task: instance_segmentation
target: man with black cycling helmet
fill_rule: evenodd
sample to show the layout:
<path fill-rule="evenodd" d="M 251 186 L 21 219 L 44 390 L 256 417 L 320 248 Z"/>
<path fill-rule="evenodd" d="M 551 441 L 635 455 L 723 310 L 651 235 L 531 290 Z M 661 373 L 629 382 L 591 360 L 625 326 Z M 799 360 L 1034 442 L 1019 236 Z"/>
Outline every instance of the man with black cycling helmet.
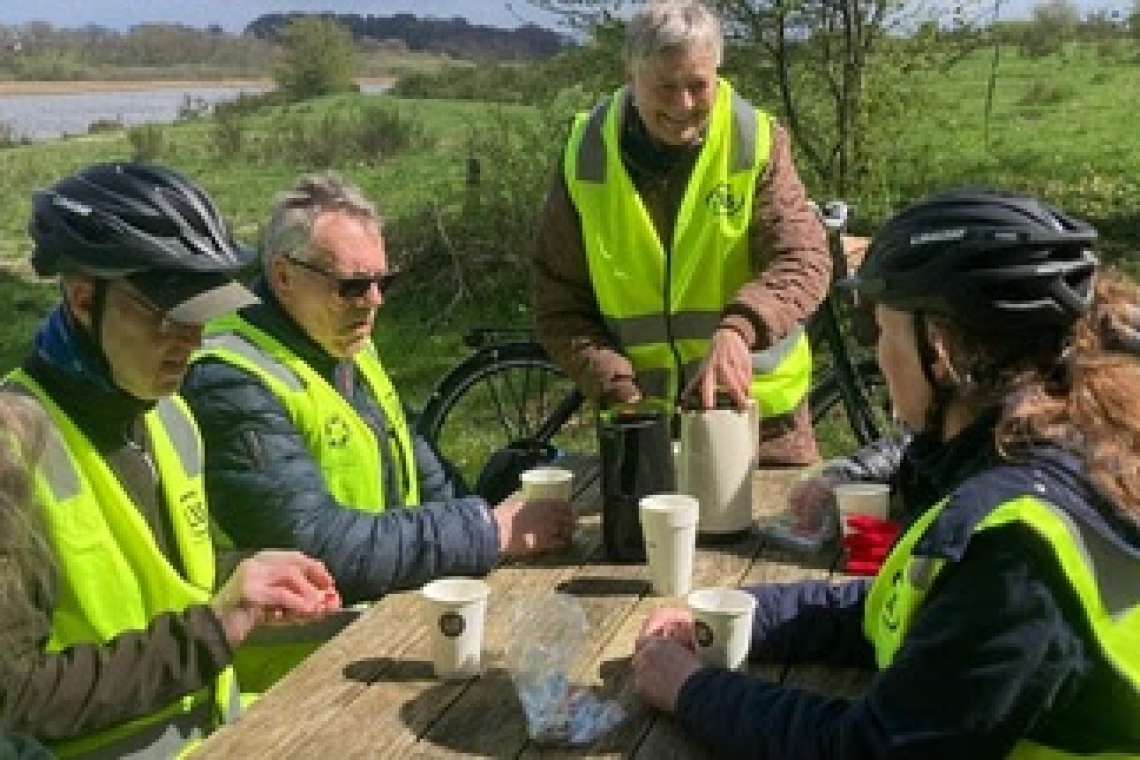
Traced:
<path fill-rule="evenodd" d="M 49 423 L 44 453 L 35 475 L 36 512 L 52 556 L 53 582 L 39 586 L 35 602 L 42 615 L 26 622 L 32 633 L 1 642 L 30 641 L 31 650 L 18 652 L 0 680 L 0 722 L 46 742 L 60 757 L 171 757 L 217 724 L 236 716 L 239 705 L 230 661 L 238 644 L 263 620 L 310 619 L 340 605 L 332 579 L 320 563 L 297 552 L 264 552 L 243 561 L 215 593 L 215 560 L 202 476 L 202 446 L 197 427 L 185 404 L 174 395 L 208 319 L 257 300 L 231 277 L 250 260 L 251 251 L 232 239 L 212 202 L 200 188 L 169 169 L 123 162 L 88 167 L 35 194 L 29 232 L 35 245 L 31 262 L 38 275 L 59 277 L 62 300 L 38 330 L 32 355 L 6 378 L 6 388 L 32 401 Z"/>
<path fill-rule="evenodd" d="M 878 670 L 863 696 L 848 702 L 805 693 L 735 673 L 702 667 L 690 649 L 692 620 L 682 609 L 654 613 L 647 622 L 634 654 L 635 687 L 652 703 L 676 714 L 683 726 L 727 755 L 798 758 L 1044 758 L 1140 756 L 1140 473 L 1140 360 L 1135 349 L 1138 285 L 1097 265 L 1092 227 L 1032 198 L 963 190 L 931 197 L 896 214 L 875 236 L 864 264 L 849 285 L 876 303 L 879 360 L 899 417 L 915 431 L 896 479 L 905 526 L 876 578 L 833 585 L 820 581 L 749 589 L 759 599 L 750 654 L 753 659 L 783 662 L 816 661 Z"/>

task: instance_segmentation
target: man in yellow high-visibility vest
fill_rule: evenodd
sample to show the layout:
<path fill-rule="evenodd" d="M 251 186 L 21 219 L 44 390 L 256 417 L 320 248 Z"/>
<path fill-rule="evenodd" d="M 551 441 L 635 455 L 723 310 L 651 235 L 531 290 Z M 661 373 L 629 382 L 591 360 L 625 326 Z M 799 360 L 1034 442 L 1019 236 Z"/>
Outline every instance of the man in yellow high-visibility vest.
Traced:
<path fill-rule="evenodd" d="M 17 661 L 0 672 L 0 724 L 38 739 L 60 757 L 168 758 L 180 753 L 221 722 L 236 718 L 239 706 L 231 661 L 238 645 L 263 620 L 315 616 L 340 605 L 332 579 L 321 563 L 294 551 L 258 553 L 240 563 L 229 579 L 215 580 L 216 564 L 204 487 L 202 441 L 195 421 L 176 391 L 207 320 L 257 300 L 232 278 L 253 253 L 232 239 L 208 195 L 182 176 L 157 166 L 121 162 L 88 167 L 35 194 L 29 231 L 34 244 L 31 265 L 40 276 L 59 275 L 61 300 L 37 332 L 33 353 L 5 379 L 4 410 L 21 400 L 44 440 L 40 459 L 22 456 L 0 476 L 4 512 L 35 507 L 34 534 L 13 535 L 26 522 L 4 517 L 0 569 L 0 644 Z M 23 435 L 8 413 L 0 414 L 0 457 L 16 459 Z M 12 549 L 40 542 L 47 546 L 32 575 L 45 582 L 19 584 L 27 565 L 14 560 Z M 6 595 L 12 587 L 25 589 L 31 609 Z"/>
<path fill-rule="evenodd" d="M 576 120 L 546 204 L 537 242 L 534 289 L 537 333 L 550 354 L 588 396 L 605 406 L 653 397 L 672 407 L 690 392 L 708 409 L 721 389 L 741 408 L 752 397 L 761 411 L 761 464 L 807 464 L 819 458 L 806 404 L 812 358 L 803 327 L 826 293 L 831 270 L 825 235 L 792 162 L 789 139 L 768 115 L 752 107 L 717 75 L 723 44 L 719 20 L 700 2 L 647 3 L 628 23 L 627 85 Z"/>

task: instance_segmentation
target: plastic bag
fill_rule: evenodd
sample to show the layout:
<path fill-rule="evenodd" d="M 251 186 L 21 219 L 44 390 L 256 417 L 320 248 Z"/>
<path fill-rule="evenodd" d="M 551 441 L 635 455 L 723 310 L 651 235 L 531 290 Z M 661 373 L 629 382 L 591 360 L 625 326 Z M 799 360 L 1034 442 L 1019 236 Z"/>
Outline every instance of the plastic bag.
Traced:
<path fill-rule="evenodd" d="M 516 606 L 512 615 L 511 637 L 504 652 L 504 664 L 514 683 L 526 717 L 528 733 L 531 739 L 541 744 L 581 746 L 592 743 L 624 720 L 626 712 L 618 701 L 600 699 L 589 687 L 573 684 L 570 680 L 571 668 L 586 651 L 588 623 L 579 602 L 571 595 L 550 591 Z"/>
<path fill-rule="evenodd" d="M 786 507 L 761 525 L 761 534 L 781 547 L 809 552 L 819 552 L 829 542 L 836 538 L 839 532 L 838 519 L 833 488 L 835 479 L 815 469 L 808 471 L 791 489 Z"/>

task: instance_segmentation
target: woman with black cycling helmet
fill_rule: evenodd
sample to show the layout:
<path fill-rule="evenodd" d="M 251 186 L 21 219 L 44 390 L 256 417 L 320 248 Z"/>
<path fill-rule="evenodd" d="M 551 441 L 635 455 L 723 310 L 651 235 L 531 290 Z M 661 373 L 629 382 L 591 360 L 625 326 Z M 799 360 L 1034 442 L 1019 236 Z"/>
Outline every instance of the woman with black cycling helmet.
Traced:
<path fill-rule="evenodd" d="M 330 577 L 320 563 L 296 552 L 265 552 L 244 560 L 224 583 L 215 584 L 215 561 L 202 482 L 201 439 L 186 405 L 173 395 L 201 338 L 203 322 L 256 300 L 231 278 L 253 255 L 231 239 L 213 203 L 197 186 L 172 171 L 139 163 L 91 166 L 35 194 L 29 231 L 35 245 L 31 263 L 40 275 L 59 275 L 63 299 L 37 332 L 33 354 L 4 381 L 8 391 L 20 395 L 31 410 L 21 416 L 46 430 L 40 464 L 23 454 L 16 464 L 34 468 L 34 514 L 50 555 L 33 568 L 16 549 L 35 539 L 33 535 L 6 535 L 0 553 L 0 589 L 27 589 L 37 615 L 8 604 L 0 616 L 0 644 L 9 654 L 0 671 L 0 723 L 41 740 L 62 757 L 169 757 L 239 709 L 230 663 L 234 648 L 265 619 L 308 618 L 340 605 Z M 25 484 L 20 492 L 19 467 L 10 467 L 0 489 L 15 510 L 33 497 Z M 22 446 L 27 428 L 7 423 L 18 417 L 0 415 L 4 433 L 0 446 Z M 16 409 L 14 397 L 0 393 L 0 410 Z M 26 528 L 33 523 L 8 520 L 1 524 Z"/>
<path fill-rule="evenodd" d="M 876 303 L 879 359 L 900 419 L 915 430 L 898 479 L 907 524 L 875 580 L 840 583 L 812 582 L 750 589 L 759 599 L 750 655 L 755 660 L 814 661 L 878 669 L 863 697 L 852 701 L 816 696 L 739 674 L 701 666 L 691 650 L 691 619 L 681 610 L 658 611 L 647 622 L 634 656 L 635 687 L 651 703 L 675 714 L 684 728 L 727 755 L 775 758 L 1140 758 L 1140 361 L 1136 333 L 1140 287 L 1097 266 L 1093 229 L 1034 198 L 965 190 L 931 197 L 902 211 L 882 226 L 851 286 Z"/>

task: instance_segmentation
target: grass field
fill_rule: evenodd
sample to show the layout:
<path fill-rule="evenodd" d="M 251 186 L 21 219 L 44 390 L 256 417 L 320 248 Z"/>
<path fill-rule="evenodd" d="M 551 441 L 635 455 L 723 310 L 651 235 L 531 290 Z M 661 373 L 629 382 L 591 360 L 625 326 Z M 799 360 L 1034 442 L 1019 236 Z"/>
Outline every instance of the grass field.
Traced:
<path fill-rule="evenodd" d="M 1140 110 L 1140 62 L 1126 58 L 1103 60 L 1090 49 L 1073 48 L 1066 57 L 1031 61 L 1004 51 L 987 145 L 982 117 L 989 57 L 980 55 L 943 74 L 915 78 L 906 84 L 920 94 L 922 107 L 907 115 L 874 183 L 854 198 L 864 231 L 870 231 L 888 209 L 933 189 L 962 184 L 985 184 L 1035 192 L 1096 223 L 1104 235 L 1106 256 L 1140 277 L 1140 145 L 1132 119 Z M 370 102 L 386 102 L 423 125 L 432 138 L 429 147 L 379 161 L 366 161 L 338 167 L 376 199 L 395 230 L 423 224 L 424 211 L 462 198 L 467 152 L 473 134 L 502 128 L 501 108 L 472 102 L 404 101 L 384 96 L 353 95 L 273 109 L 246 117 L 250 133 L 292 120 L 314 120 Z M 463 353 L 458 337 L 472 324 L 528 324 L 529 300 L 520 270 L 497 273 L 491 283 L 441 317 L 441 305 L 451 303 L 454 286 L 435 260 L 432 271 L 413 273 L 412 284 L 395 289 L 377 329 L 377 340 L 402 391 L 413 404 L 421 402 L 438 376 Z M 55 296 L 53 286 L 30 279 L 25 263 L 31 245 L 25 232 L 32 190 L 92 162 L 130 158 L 132 148 L 125 134 L 116 132 L 0 149 L 0 183 L 6 198 L 0 209 L 0 315 L 0 372 L 11 368 L 26 351 L 29 336 Z M 273 196 L 301 172 L 320 168 L 284 156 L 256 161 L 218 153 L 209 119 L 164 128 L 162 161 L 199 180 L 216 198 L 240 237 L 253 242 Z M 517 147 L 531 171 L 547 174 L 558 146 L 537 144 Z M 483 174 L 518 170 L 487 162 Z M 464 252 L 464 239 L 449 241 L 457 252 Z M 526 118 L 527 109 L 510 109 L 512 116 Z M 406 253 L 395 247 L 389 254 L 398 260 Z M 533 213 L 537 213 L 543 198 L 533 197 Z"/>

